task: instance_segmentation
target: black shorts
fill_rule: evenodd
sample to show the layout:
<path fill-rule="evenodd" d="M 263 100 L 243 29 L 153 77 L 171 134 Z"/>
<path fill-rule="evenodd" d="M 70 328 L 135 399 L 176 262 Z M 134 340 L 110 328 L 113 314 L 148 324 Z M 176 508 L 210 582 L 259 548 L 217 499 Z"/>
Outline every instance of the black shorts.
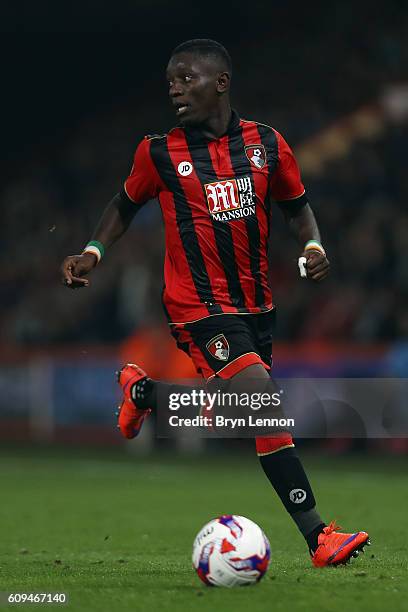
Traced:
<path fill-rule="evenodd" d="M 272 337 L 275 321 L 275 309 L 264 313 L 242 315 L 228 314 L 209 317 L 193 323 L 171 326 L 171 332 L 177 342 L 178 347 L 190 356 L 198 372 L 207 380 L 215 376 L 228 379 L 250 365 L 258 363 L 262 364 L 266 369 L 270 369 L 272 362 Z"/>

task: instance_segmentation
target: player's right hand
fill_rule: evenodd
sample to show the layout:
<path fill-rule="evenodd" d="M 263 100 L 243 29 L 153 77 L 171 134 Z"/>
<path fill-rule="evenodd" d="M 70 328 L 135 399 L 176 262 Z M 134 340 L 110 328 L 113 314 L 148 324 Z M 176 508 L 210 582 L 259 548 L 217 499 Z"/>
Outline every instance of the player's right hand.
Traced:
<path fill-rule="evenodd" d="M 83 253 L 85 254 L 69 256 L 65 258 L 60 268 L 62 276 L 62 283 L 66 286 L 72 289 L 80 288 L 89 286 L 89 280 L 83 277 L 87 275 L 97 264 L 97 259 L 95 255 L 91 253 Z"/>

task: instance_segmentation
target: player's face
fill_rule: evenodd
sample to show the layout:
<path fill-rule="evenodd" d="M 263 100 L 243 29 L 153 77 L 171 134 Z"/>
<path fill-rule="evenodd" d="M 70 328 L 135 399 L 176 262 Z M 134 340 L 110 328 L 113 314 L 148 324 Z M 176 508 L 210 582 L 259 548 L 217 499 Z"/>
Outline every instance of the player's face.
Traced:
<path fill-rule="evenodd" d="M 219 71 L 215 65 L 210 59 L 202 58 L 190 53 L 180 53 L 170 59 L 166 73 L 169 86 L 169 93 L 170 99 L 175 109 L 176 115 L 180 122 L 185 125 L 197 125 L 205 122 L 218 111 L 220 92 Z"/>

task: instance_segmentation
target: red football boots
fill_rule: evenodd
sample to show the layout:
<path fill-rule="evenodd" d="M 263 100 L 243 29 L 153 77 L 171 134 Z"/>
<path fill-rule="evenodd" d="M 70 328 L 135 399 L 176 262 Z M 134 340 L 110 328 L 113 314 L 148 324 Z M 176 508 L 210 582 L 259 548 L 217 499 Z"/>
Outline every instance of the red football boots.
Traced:
<path fill-rule="evenodd" d="M 371 544 L 368 533 L 362 531 L 354 533 L 341 533 L 335 530 L 340 529 L 333 520 L 323 531 L 318 537 L 318 546 L 312 557 L 312 563 L 317 567 L 334 566 L 346 563 L 350 561 L 352 557 L 357 557 L 360 552 L 364 552 L 364 546 Z"/>
<path fill-rule="evenodd" d="M 137 400 L 137 394 L 134 402 L 131 396 L 131 387 L 140 380 L 143 386 L 143 379 L 148 379 L 145 371 L 135 364 L 127 363 L 117 374 L 118 382 L 122 388 L 124 398 L 116 414 L 118 417 L 118 427 L 125 438 L 132 439 L 138 435 L 145 419 L 151 412 L 151 408 L 144 409 L 140 409 L 136 406 Z"/>

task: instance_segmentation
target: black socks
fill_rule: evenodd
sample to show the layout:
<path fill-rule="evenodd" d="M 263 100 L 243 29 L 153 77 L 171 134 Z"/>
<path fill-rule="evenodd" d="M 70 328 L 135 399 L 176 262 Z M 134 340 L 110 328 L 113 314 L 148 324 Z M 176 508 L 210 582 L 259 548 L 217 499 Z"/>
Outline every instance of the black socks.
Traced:
<path fill-rule="evenodd" d="M 318 526 L 313 529 L 309 534 L 305 536 L 309 549 L 310 553 L 313 554 L 316 550 L 318 546 L 318 536 L 322 533 L 325 526 L 326 526 L 322 521 Z"/>
<path fill-rule="evenodd" d="M 156 402 L 156 383 L 151 378 L 145 377 L 134 384 L 131 389 L 131 396 L 137 408 L 144 410 L 148 408 L 155 408 Z"/>
<path fill-rule="evenodd" d="M 325 525 L 315 508 L 316 502 L 307 476 L 294 448 L 286 448 L 270 454 L 258 457 L 263 469 L 286 509 L 293 519 L 307 542 L 310 550 L 314 552 L 317 547 L 317 539 Z"/>

